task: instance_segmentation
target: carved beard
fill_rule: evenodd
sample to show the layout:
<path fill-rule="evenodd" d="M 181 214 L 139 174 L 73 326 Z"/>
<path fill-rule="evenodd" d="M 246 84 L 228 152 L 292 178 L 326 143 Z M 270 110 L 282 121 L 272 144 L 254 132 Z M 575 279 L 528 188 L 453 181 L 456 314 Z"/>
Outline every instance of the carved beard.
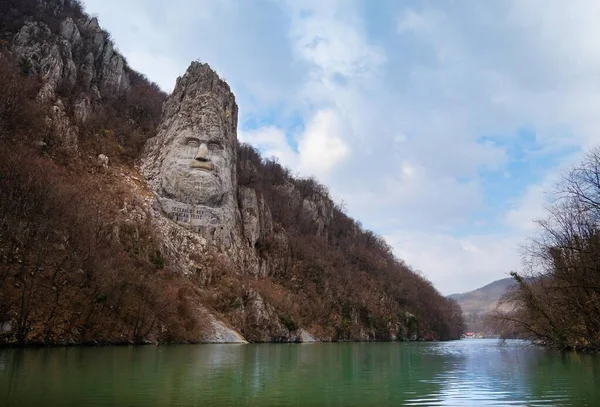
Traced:
<path fill-rule="evenodd" d="M 195 205 L 203 205 L 211 207 L 219 207 L 223 205 L 227 191 L 224 190 L 224 183 L 222 177 L 222 169 L 214 166 L 212 171 L 200 168 L 190 168 L 191 159 L 177 159 L 171 160 L 163 166 L 161 184 L 163 196 L 179 202 Z"/>

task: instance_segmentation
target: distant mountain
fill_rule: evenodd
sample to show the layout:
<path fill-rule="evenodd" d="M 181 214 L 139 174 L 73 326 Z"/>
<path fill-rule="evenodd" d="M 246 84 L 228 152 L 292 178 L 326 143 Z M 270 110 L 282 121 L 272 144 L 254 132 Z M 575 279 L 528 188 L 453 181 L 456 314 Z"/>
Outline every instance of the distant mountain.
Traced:
<path fill-rule="evenodd" d="M 506 290 L 514 284 L 513 278 L 506 278 L 493 282 L 475 290 L 465 293 L 455 294 L 449 295 L 448 298 L 456 300 L 462 308 L 467 325 L 467 329 L 472 332 L 479 332 L 486 331 L 484 324 L 484 319 L 487 313 L 495 309 L 500 298 L 505 294 Z"/>

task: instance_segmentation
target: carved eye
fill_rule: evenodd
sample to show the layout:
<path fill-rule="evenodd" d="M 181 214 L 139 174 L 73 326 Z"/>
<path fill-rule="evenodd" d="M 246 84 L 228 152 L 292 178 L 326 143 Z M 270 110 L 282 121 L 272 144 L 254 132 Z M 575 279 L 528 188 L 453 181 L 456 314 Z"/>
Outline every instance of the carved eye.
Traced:
<path fill-rule="evenodd" d="M 222 147 L 221 143 L 213 141 L 211 142 L 209 142 L 208 145 L 209 150 L 218 150 L 222 148 Z"/>
<path fill-rule="evenodd" d="M 197 152 L 200 145 L 200 144 L 199 140 L 191 138 L 185 141 L 184 146 L 184 154 L 186 158 L 194 158 Z"/>

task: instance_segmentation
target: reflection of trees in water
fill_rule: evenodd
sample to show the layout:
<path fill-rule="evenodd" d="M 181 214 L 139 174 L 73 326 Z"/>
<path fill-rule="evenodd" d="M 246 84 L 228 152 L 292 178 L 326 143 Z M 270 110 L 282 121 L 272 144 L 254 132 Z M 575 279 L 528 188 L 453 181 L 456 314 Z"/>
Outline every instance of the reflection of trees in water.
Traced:
<path fill-rule="evenodd" d="M 429 356 L 422 353 L 422 346 L 417 345 L 392 344 L 351 344 L 283 345 L 200 346 L 196 358 L 197 370 L 187 378 L 187 397 L 199 401 L 208 401 L 225 405 L 295 405 L 299 400 L 305 405 L 358 405 L 362 406 L 396 404 L 404 401 L 414 393 L 429 394 L 439 392 L 441 385 L 427 380 L 437 371 L 443 368 L 443 358 Z"/>
<path fill-rule="evenodd" d="M 84 400 L 104 401 L 109 405 L 196 405 L 209 402 L 216 405 L 296 405 L 299 400 L 305 405 L 359 405 L 363 406 L 397 404 L 413 394 L 430 394 L 439 392 L 441 385 L 427 381 L 433 372 L 443 368 L 443 359 L 423 354 L 420 345 L 391 344 L 354 344 L 279 345 L 217 345 L 146 347 L 27 349 L 8 351 L 8 378 L 4 373 L 0 378 L 2 390 L 10 385 L 16 406 L 39 405 L 39 400 L 45 400 L 48 405 L 76 405 Z"/>
<path fill-rule="evenodd" d="M 15 392 L 18 387 L 18 375 L 21 371 L 21 366 L 24 355 L 24 349 L 16 349 L 14 350 L 10 350 L 0 351 L 0 379 L 1 377 L 0 384 L 1 394 L 5 394 L 9 396 Z"/>
<path fill-rule="evenodd" d="M 526 366 L 531 392 L 538 397 L 551 394 L 551 395 L 568 397 L 572 405 L 577 405 L 587 400 L 587 405 L 595 405 L 599 400 L 598 389 L 600 382 L 600 360 L 596 355 L 560 352 L 552 350 L 538 350 L 538 356 L 535 362 Z M 573 401 L 579 401 L 574 404 Z"/>
<path fill-rule="evenodd" d="M 498 348 L 496 341 L 474 340 L 445 343 L 313 344 L 299 345 L 207 345 L 92 348 L 17 349 L 0 352 L 0 392 L 10 395 L 9 405 L 38 406 L 43 399 L 46 405 L 78 405 L 95 403 L 116 406 L 136 406 L 207 405 L 238 406 L 245 405 L 372 406 L 444 403 L 452 405 L 461 401 L 472 404 L 476 398 L 478 405 L 503 401 L 561 400 L 559 396 L 564 393 L 570 399 L 593 400 L 600 377 L 599 361 L 592 356 L 564 355 L 535 348 L 515 346 L 510 342 Z M 564 399 L 559 405 L 569 404 Z"/>

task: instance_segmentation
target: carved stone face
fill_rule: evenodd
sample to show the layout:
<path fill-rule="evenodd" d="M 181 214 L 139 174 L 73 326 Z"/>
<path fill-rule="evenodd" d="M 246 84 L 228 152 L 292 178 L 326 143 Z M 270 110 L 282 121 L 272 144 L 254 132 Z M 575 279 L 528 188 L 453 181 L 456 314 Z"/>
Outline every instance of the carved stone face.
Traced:
<path fill-rule="evenodd" d="M 157 134 L 147 142 L 140 169 L 148 181 L 148 185 L 157 195 L 157 201 L 164 215 L 173 221 L 213 242 L 228 246 L 233 242 L 236 227 L 237 205 L 236 165 L 237 151 L 237 117 L 238 111 L 234 96 L 229 87 L 208 65 L 193 61 L 185 74 L 177 80 L 175 89 L 163 106 L 163 115 Z"/>
<path fill-rule="evenodd" d="M 187 121 L 183 129 L 168 129 L 175 133 L 161 166 L 160 179 L 162 195 L 178 202 L 194 205 L 202 205 L 212 207 L 220 207 L 224 202 L 227 194 L 231 192 L 232 186 L 232 159 L 234 146 L 227 140 L 223 117 L 223 113 L 209 103 L 198 109 L 203 113 L 191 122 Z"/>

